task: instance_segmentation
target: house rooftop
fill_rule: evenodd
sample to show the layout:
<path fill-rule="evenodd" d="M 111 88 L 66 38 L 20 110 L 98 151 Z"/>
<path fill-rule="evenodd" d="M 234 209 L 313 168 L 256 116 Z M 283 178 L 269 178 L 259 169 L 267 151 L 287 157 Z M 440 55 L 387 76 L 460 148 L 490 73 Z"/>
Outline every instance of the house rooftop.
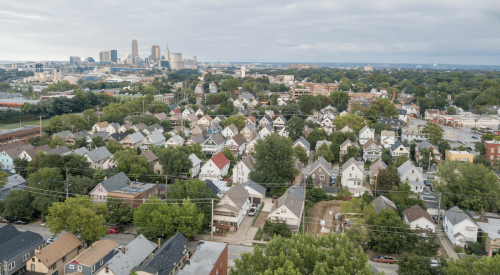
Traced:
<path fill-rule="evenodd" d="M 200 275 L 211 274 L 212 270 L 214 269 L 217 262 L 228 245 L 226 243 L 222 243 L 206 241 L 200 240 L 195 248 L 195 252 L 189 261 L 186 261 L 184 268 L 176 273 L 178 275 L 191 275 L 195 274 Z"/>
<path fill-rule="evenodd" d="M 110 240 L 101 240 L 94 243 L 90 247 L 80 254 L 74 258 L 72 262 L 75 261 L 79 263 L 86 266 L 92 266 L 118 246 L 118 243 Z"/>

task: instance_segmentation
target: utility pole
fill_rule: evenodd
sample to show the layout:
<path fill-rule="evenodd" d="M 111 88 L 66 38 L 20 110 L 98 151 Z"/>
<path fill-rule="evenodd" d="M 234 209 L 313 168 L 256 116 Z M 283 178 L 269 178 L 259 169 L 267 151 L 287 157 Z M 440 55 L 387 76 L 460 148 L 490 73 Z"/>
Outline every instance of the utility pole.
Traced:
<path fill-rule="evenodd" d="M 69 195 L 69 183 L 68 174 L 69 168 L 66 168 L 66 199 L 68 199 Z"/>
<path fill-rule="evenodd" d="M 42 135 L 42 129 L 41 116 L 39 116 L 40 120 L 40 138 Z"/>
<path fill-rule="evenodd" d="M 166 180 L 165 195 L 165 199 L 167 199 L 167 191 L 168 179 L 168 175 L 166 176 Z"/>
<path fill-rule="evenodd" d="M 441 208 L 440 210 L 441 202 L 441 193 L 439 193 L 439 197 L 438 210 L 438 230 L 439 228 L 441 217 Z"/>
<path fill-rule="evenodd" d="M 303 223 L 302 221 L 303 227 L 303 240 L 305 240 L 305 207 L 306 195 L 307 181 L 306 184 L 304 186 L 304 196 L 303 209 L 303 213 L 302 218 L 303 216 Z"/>
<path fill-rule="evenodd" d="M 143 116 L 145 112 L 145 104 L 144 106 L 145 102 L 143 99 Z"/>
<path fill-rule="evenodd" d="M 98 121 L 99 124 L 100 121 L 100 115 L 99 111 L 99 107 L 97 104 Z"/>
<path fill-rule="evenodd" d="M 210 226 L 211 236 L 211 241 L 213 241 L 213 228 L 214 218 L 213 220 L 214 214 L 214 200 L 212 197 L 211 204 L 211 222 Z"/>
<path fill-rule="evenodd" d="M 378 174 L 379 170 L 377 173 L 377 176 L 375 176 L 375 197 L 377 197 L 377 188 L 378 178 Z"/>
<path fill-rule="evenodd" d="M 431 169 L 431 162 L 432 152 L 429 148 L 429 159 L 428 174 L 428 180 L 430 176 L 430 175 L 429 173 Z"/>

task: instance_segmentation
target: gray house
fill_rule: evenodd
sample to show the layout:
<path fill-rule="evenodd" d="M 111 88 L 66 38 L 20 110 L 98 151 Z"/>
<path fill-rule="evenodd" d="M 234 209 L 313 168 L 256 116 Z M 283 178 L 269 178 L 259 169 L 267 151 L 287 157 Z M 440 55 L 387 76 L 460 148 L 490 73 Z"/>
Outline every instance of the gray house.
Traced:
<path fill-rule="evenodd" d="M 26 183 L 25 179 L 21 176 L 17 174 L 11 174 L 9 171 L 5 171 L 9 174 L 7 183 L 2 187 L 0 189 L 0 201 L 4 201 L 10 192 L 10 191 L 15 190 L 24 189 Z"/>
<path fill-rule="evenodd" d="M 85 275 L 93 275 L 99 270 L 106 264 L 118 253 L 118 248 L 117 250 L 118 243 L 108 240 L 100 240 L 76 257 L 65 266 L 65 274 L 75 273 L 78 274 L 82 273 Z"/>
<path fill-rule="evenodd" d="M 309 175 L 311 177 L 312 181 L 316 187 L 319 187 L 328 186 L 330 182 L 331 178 L 331 164 L 324 159 L 323 157 L 319 157 L 311 166 L 311 169 Z"/>
<path fill-rule="evenodd" d="M 0 275 L 22 274 L 26 269 L 26 261 L 35 253 L 35 249 L 39 249 L 43 248 L 44 240 L 40 234 L 29 231 L 21 232 L 16 229 L 12 224 L 8 224 L 0 229 Z"/>

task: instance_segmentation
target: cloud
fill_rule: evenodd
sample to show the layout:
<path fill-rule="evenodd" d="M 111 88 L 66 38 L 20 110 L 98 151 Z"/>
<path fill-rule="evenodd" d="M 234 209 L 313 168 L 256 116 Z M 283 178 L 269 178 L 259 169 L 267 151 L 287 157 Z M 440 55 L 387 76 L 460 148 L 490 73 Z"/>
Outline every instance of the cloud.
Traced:
<path fill-rule="evenodd" d="M 0 22 L 4 27 L 0 29 L 0 60 L 68 60 L 71 55 L 97 58 L 100 51 L 112 49 L 118 50 L 118 56 L 122 58 L 131 51 L 131 39 L 137 37 L 141 57 L 149 57 L 151 45 L 160 45 L 162 53 L 167 42 L 171 52 L 182 52 L 185 57 L 197 56 L 199 61 L 302 62 L 384 62 L 482 64 L 499 64 L 500 4 L 497 0 L 470 1 L 438 1 L 362 0 L 350 1 L 328 0 L 288 1 L 193 0 L 179 1 L 147 0 L 140 2 L 129 0 L 102 0 L 74 1 L 69 4 L 54 0 L 48 0 L 28 3 L 11 1 L 0 10 Z"/>

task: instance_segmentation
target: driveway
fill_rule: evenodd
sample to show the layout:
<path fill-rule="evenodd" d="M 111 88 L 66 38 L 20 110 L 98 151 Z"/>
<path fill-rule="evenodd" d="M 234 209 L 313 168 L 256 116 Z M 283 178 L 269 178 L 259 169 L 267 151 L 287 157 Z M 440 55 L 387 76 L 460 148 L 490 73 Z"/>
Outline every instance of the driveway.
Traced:
<path fill-rule="evenodd" d="M 370 264 L 374 267 L 380 272 L 382 271 L 386 274 L 397 274 L 398 266 L 397 264 L 392 264 L 378 263 L 370 261 Z"/>

